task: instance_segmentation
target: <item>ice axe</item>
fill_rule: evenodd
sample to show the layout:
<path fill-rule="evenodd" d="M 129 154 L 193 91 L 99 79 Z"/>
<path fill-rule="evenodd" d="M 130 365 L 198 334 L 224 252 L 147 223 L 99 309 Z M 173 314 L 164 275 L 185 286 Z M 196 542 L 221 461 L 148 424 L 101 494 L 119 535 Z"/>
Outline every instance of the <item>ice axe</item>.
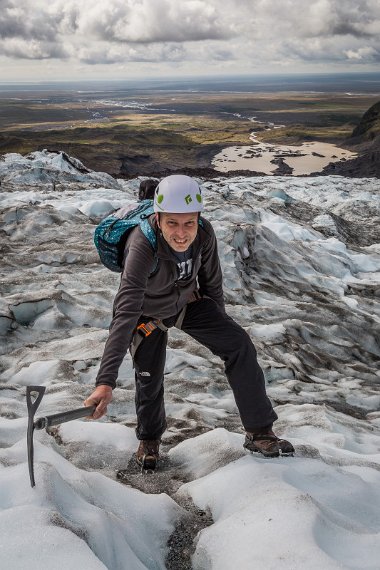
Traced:
<path fill-rule="evenodd" d="M 76 419 L 83 417 L 91 416 L 96 409 L 96 405 L 87 407 L 83 407 L 38 418 L 34 420 L 35 414 L 40 404 L 46 389 L 44 386 L 27 386 L 26 391 L 28 414 L 27 445 L 28 455 L 28 463 L 31 486 L 35 487 L 34 470 L 34 454 L 33 439 L 34 429 L 42 429 Z M 37 396 L 33 399 L 32 394 L 37 393 Z"/>

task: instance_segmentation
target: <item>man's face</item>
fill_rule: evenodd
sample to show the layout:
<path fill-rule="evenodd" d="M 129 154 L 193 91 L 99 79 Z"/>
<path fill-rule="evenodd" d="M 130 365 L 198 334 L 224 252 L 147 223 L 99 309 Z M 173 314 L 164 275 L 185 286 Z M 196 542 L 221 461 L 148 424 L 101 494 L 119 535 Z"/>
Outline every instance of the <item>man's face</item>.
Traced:
<path fill-rule="evenodd" d="M 172 249 L 177 252 L 183 252 L 188 249 L 195 239 L 198 229 L 198 213 L 181 213 L 180 214 L 160 213 L 158 220 L 158 223 L 164 238 Z"/>

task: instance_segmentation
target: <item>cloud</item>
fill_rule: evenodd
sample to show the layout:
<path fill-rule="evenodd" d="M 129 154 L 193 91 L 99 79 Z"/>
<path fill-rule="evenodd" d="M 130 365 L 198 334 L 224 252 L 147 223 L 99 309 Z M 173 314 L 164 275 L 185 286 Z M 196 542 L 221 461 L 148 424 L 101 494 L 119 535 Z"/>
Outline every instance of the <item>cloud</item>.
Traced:
<path fill-rule="evenodd" d="M 255 19 L 251 22 L 263 38 L 270 36 L 277 38 L 291 39 L 293 37 L 301 38 L 320 37 L 330 37 L 342 35 L 349 35 L 355 37 L 376 37 L 377 29 L 372 27 L 374 22 L 380 23 L 380 3 L 376 0 L 315 0 L 306 4 L 303 0 L 275 0 L 271 2 L 264 0 L 258 0 L 254 5 L 256 9 L 251 9 Z"/>
<path fill-rule="evenodd" d="M 380 62 L 380 50 L 377 50 L 371 47 L 362 47 L 356 50 L 347 50 L 345 53 L 348 59 L 358 61 L 367 60 L 375 62 Z"/>
<path fill-rule="evenodd" d="M 85 1 L 79 4 L 75 3 L 75 7 L 78 11 L 77 21 L 77 32 L 102 40 L 135 43 L 180 42 L 223 39 L 228 39 L 236 33 L 228 19 L 223 13 L 218 2 L 199 0 L 184 0 L 177 2 L 170 0 L 142 0 L 136 2 L 121 0 L 108 0 L 108 3 L 99 2 L 89 10 L 83 10 L 83 4 L 89 4 Z"/>
<path fill-rule="evenodd" d="M 147 62 L 158 63 L 163 61 L 170 62 L 184 61 L 188 57 L 183 46 L 169 44 L 142 46 L 138 45 L 110 44 L 103 42 L 94 46 L 90 46 L 82 47 L 77 54 L 78 60 L 89 65 L 118 63 L 129 62 Z"/>
<path fill-rule="evenodd" d="M 0 0 L 0 55 L 15 59 L 70 59 L 75 63 L 112 65 L 116 63 L 141 62 L 163 63 L 184 62 L 202 63 L 203 68 L 238 61 L 249 70 L 266 69 L 272 65 L 296 65 L 303 62 L 342 62 L 366 64 L 377 61 L 380 50 L 380 2 L 376 0 L 318 0 L 305 4 L 304 0 L 143 0 L 23 0 Z"/>
<path fill-rule="evenodd" d="M 33 39 L 12 38 L 7 41 L 0 40 L 0 54 L 13 58 L 20 59 L 33 59 L 37 60 L 57 58 L 60 59 L 64 59 L 68 57 L 68 53 L 65 51 L 64 47 L 55 43 L 47 42 L 40 42 Z"/>
<path fill-rule="evenodd" d="M 4 39 L 8 38 L 13 39 L 33 40 L 40 41 L 54 41 L 64 18 L 63 14 L 52 5 L 49 9 L 48 3 L 44 3 L 41 7 L 38 0 L 33 4 L 28 0 L 21 0 L 18 3 L 13 0 L 2 0 L 0 7 L 0 38 Z"/>

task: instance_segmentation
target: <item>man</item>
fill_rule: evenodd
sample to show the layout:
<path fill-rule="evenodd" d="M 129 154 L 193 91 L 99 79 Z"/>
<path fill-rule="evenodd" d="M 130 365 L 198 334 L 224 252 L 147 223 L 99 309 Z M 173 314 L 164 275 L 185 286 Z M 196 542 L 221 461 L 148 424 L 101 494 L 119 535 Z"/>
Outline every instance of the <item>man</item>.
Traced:
<path fill-rule="evenodd" d="M 132 230 L 126 242 L 124 266 L 119 289 L 114 302 L 113 318 L 96 382 L 96 388 L 84 405 L 98 405 L 92 417 L 96 419 L 105 414 L 115 386 L 119 368 L 129 347 L 133 354 L 136 385 L 137 436 L 140 442 L 136 455 L 137 462 L 145 468 L 154 468 L 159 458 L 159 448 L 161 437 L 166 428 L 163 387 L 168 327 L 175 325 L 223 359 L 227 376 L 246 432 L 244 447 L 270 457 L 292 453 L 294 449 L 290 443 L 277 438 L 271 428 L 277 417 L 266 394 L 263 373 L 257 362 L 255 349 L 247 333 L 225 312 L 222 284 L 222 274 L 218 255 L 216 238 L 211 224 L 199 215 L 203 210 L 202 193 L 196 181 L 185 175 L 172 175 L 162 180 L 156 188 L 154 196 L 154 213 L 148 220 L 157 238 L 157 252 L 153 248 L 138 226 Z"/>

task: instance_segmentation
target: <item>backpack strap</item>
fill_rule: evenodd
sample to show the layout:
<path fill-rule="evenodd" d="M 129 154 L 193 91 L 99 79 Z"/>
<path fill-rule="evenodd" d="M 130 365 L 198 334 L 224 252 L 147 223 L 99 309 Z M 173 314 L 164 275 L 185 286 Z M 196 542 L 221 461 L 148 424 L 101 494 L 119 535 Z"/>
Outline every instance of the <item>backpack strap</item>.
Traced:
<path fill-rule="evenodd" d="M 141 230 L 144 235 L 150 243 L 154 251 L 155 257 L 155 264 L 149 275 L 150 278 L 157 270 L 159 261 L 156 255 L 157 247 L 157 239 L 156 234 L 154 230 L 148 221 L 148 217 L 144 217 L 141 222 L 140 225 Z"/>
<path fill-rule="evenodd" d="M 146 217 L 141 221 L 140 226 L 141 230 L 152 246 L 152 247 L 156 252 L 157 246 L 157 239 L 156 234 L 149 222 L 147 217 Z"/>

